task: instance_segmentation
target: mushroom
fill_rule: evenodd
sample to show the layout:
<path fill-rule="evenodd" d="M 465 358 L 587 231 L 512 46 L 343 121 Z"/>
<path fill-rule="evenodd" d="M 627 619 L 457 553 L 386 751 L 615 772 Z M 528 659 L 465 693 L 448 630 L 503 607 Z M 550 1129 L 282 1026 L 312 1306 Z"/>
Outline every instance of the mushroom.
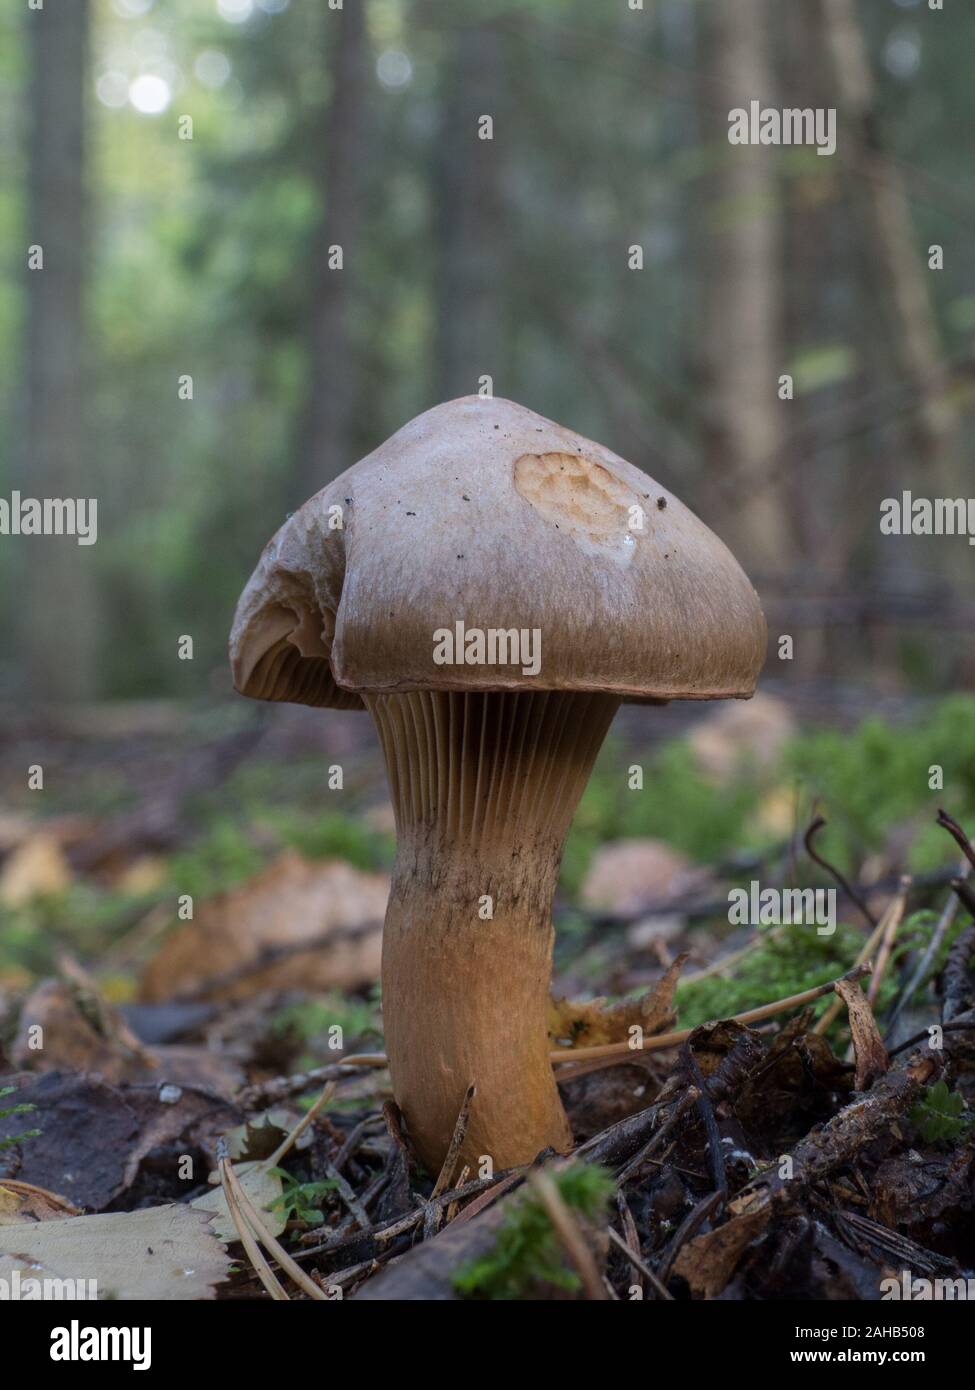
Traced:
<path fill-rule="evenodd" d="M 235 686 L 246 697 L 370 712 L 379 733 L 396 817 L 397 852 L 384 930 L 382 977 L 384 1028 L 393 1089 L 418 1156 L 432 1173 L 444 1160 L 469 1086 L 476 1086 L 460 1158 L 476 1168 L 487 1156 L 498 1169 L 530 1161 L 547 1146 L 564 1153 L 572 1141 L 551 1066 L 546 1025 L 553 941 L 551 906 L 566 834 L 602 741 L 621 702 L 750 697 L 766 650 L 766 626 L 756 593 L 724 544 L 667 490 L 606 449 L 508 400 L 470 396 L 435 407 L 412 421 L 303 505 L 271 539 L 239 601 L 229 645 Z"/>

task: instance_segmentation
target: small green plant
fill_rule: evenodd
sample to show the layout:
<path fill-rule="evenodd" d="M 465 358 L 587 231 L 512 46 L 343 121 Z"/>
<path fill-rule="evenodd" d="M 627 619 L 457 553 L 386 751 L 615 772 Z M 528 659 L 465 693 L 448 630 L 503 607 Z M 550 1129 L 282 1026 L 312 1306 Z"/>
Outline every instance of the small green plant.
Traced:
<path fill-rule="evenodd" d="M 282 1179 L 283 1189 L 281 1195 L 269 1204 L 271 1209 L 279 1209 L 287 1220 L 297 1219 L 309 1226 L 316 1226 L 322 1224 L 324 1217 L 319 1205 L 325 1194 L 335 1189 L 338 1183 L 333 1179 L 303 1182 L 295 1178 L 285 1170 L 276 1167 L 269 1170 Z"/>
<path fill-rule="evenodd" d="M 0 1138 L 0 1151 L 17 1145 L 26 1139 L 38 1136 L 42 1132 L 38 1129 L 31 1129 L 6 1138 Z M 29 1103 L 19 1103 L 6 1108 L 0 1107 L 0 1120 L 14 1115 L 28 1113 L 34 1111 L 36 1107 Z M 16 1088 L 9 1086 L 0 1088 L 0 1100 L 14 1092 Z"/>
<path fill-rule="evenodd" d="M 924 1098 L 911 1109 L 910 1118 L 926 1142 L 933 1143 L 959 1139 L 968 1134 L 975 1125 L 975 1118 L 967 1109 L 964 1098 L 960 1093 L 951 1091 L 943 1079 L 928 1088 Z"/>
<path fill-rule="evenodd" d="M 515 1300 L 527 1295 L 534 1285 L 546 1283 L 571 1292 L 579 1287 L 579 1276 L 566 1266 L 561 1245 L 544 1208 L 538 1198 L 528 1195 L 513 1209 L 500 1228 L 494 1250 L 458 1269 L 453 1278 L 455 1288 L 464 1295 L 493 1300 Z M 604 1217 L 606 1205 L 615 1187 L 613 1176 L 598 1165 L 576 1164 L 555 1175 L 556 1186 L 565 1204 L 586 1219 L 595 1221 Z"/>

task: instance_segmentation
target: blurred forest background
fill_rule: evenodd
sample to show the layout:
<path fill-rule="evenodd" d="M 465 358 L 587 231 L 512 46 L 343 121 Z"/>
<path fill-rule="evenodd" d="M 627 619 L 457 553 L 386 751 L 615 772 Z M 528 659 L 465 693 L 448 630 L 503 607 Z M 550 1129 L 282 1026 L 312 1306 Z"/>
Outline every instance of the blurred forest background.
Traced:
<path fill-rule="evenodd" d="M 0 495 L 98 498 L 98 544 L 60 537 L 0 537 L 0 979 L 19 988 L 78 950 L 127 998 L 186 894 L 197 903 L 194 969 L 220 952 L 198 945 L 232 921 L 227 968 L 256 970 L 265 952 L 356 923 L 379 929 L 393 844 L 391 814 L 371 722 L 361 715 L 254 704 L 232 694 L 225 645 L 235 601 L 263 545 L 291 509 L 414 415 L 491 377 L 495 390 L 602 441 L 670 487 L 730 543 L 759 590 L 770 622 L 770 658 L 755 702 L 623 709 L 585 795 L 566 850 L 559 918 L 568 946 L 596 952 L 581 978 L 618 992 L 645 981 L 677 948 L 660 921 L 690 925 L 698 964 L 716 949 L 701 923 L 727 918 L 722 885 L 760 869 L 769 880 L 807 881 L 801 835 L 817 813 L 828 817 L 823 850 L 860 882 L 890 894 L 905 869 L 919 875 L 920 911 L 957 868 L 955 846 L 933 822 L 938 805 L 975 819 L 972 551 L 963 537 L 881 536 L 880 501 L 906 487 L 923 496 L 966 496 L 972 474 L 975 176 L 971 153 L 975 11 L 902 0 L 647 0 L 635 10 L 624 0 L 343 0 L 46 0 L 43 13 L 8 3 L 0 20 L 0 108 L 3 120 Z M 838 108 L 837 152 L 728 144 L 728 111 L 751 102 Z M 837 936 L 741 987 L 757 999 L 849 963 Z M 372 987 L 379 957 L 344 976 L 325 953 L 324 979 Z M 632 792 L 628 768 L 648 764 L 646 795 Z M 314 989 L 306 945 L 296 957 L 301 983 Z M 44 245 L 44 271 L 27 269 L 27 247 Z M 794 637 L 794 659 L 780 660 L 779 635 Z M 781 375 L 794 377 L 794 399 L 779 399 Z M 493 140 L 477 138 L 481 116 L 493 117 Z M 345 884 L 347 870 L 381 878 Z"/>
<path fill-rule="evenodd" d="M 932 12 L 925 0 L 646 0 L 635 10 L 628 0 L 346 0 L 341 11 L 312 0 L 50 0 L 46 22 L 11 0 L 0 17 L 0 113 L 4 130 L 0 307 L 0 494 L 98 497 L 98 545 L 27 537 L 0 545 L 0 700 L 206 697 L 229 690 L 224 647 L 234 603 L 264 541 L 300 502 L 419 411 L 493 378 L 494 389 L 607 444 L 674 490 L 732 545 L 762 594 L 772 631 L 795 635 L 795 661 L 769 663 L 772 681 L 929 694 L 972 683 L 970 551 L 962 539 L 882 538 L 878 504 L 908 486 L 921 495 L 963 496 L 970 490 L 975 276 L 975 168 L 971 156 L 975 9 L 957 4 Z M 728 145 L 728 111 L 755 98 L 767 105 L 838 107 L 838 151 Z M 44 243 L 47 269 L 28 271 L 26 247 Z M 194 636 L 195 660 L 176 659 L 179 635 Z M 794 375 L 795 400 L 778 399 L 780 374 Z M 494 140 L 478 139 L 479 115 L 494 117 Z M 344 269 L 328 269 L 328 247 L 343 246 Z M 943 246 L 943 270 L 929 269 L 930 246 Z"/>
<path fill-rule="evenodd" d="M 196 1151 L 195 1088 L 227 1100 L 213 1135 L 294 1091 L 286 1075 L 343 1056 L 382 1048 L 378 961 L 395 830 L 374 730 L 366 715 L 251 702 L 233 695 L 225 648 L 235 602 L 265 543 L 292 509 L 419 412 L 492 381 L 494 390 L 607 445 L 669 487 L 729 543 L 758 589 L 770 624 L 769 659 L 755 700 L 621 709 L 569 832 L 556 904 L 555 994 L 623 997 L 657 990 L 685 1028 L 825 984 L 883 944 L 869 999 L 890 1041 L 946 1016 L 932 991 L 972 914 L 975 850 L 939 807 L 975 834 L 975 551 L 962 536 L 882 536 L 880 503 L 907 488 L 927 499 L 975 494 L 975 160 L 975 4 L 905 0 L 348 0 L 51 0 L 2 0 L 0 17 L 0 496 L 98 499 L 98 541 L 0 535 L 0 1175 L 62 1191 L 90 1212 L 122 1212 L 195 1193 L 173 1165 L 133 1156 L 146 1097 L 169 1117 L 172 1154 Z M 332 1068 L 340 1087 L 312 1158 L 296 1152 L 277 1184 L 297 1240 L 365 1225 L 320 1159 L 347 1161 L 361 1201 L 386 1200 L 380 1104 L 390 1093 L 385 1071 Z M 836 932 L 740 925 L 730 916 L 729 891 L 755 883 L 841 887 Z M 729 111 L 761 105 L 838 109 L 837 150 L 728 144 Z M 597 1132 L 660 1080 L 650 1052 L 639 1078 L 576 1093 L 575 1138 Z M 795 1077 L 802 1135 L 827 1089 L 803 1062 Z M 819 1027 L 842 1055 L 850 1029 L 824 997 Z M 957 1095 L 937 1134 L 973 1134 Z M 901 1231 L 916 1217 L 914 1130 Z M 967 1183 L 961 1162 L 929 1185 L 937 1194 Z M 190 1089 L 164 1107 L 159 1080 Z M 782 1118 L 779 1082 L 762 1112 Z"/>

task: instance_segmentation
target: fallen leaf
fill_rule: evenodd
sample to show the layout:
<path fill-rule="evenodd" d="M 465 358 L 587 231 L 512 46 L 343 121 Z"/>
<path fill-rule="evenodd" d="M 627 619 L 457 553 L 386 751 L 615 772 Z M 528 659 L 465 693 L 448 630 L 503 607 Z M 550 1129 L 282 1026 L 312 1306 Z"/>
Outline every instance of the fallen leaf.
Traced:
<path fill-rule="evenodd" d="M 61 1196 L 33 1184 L 6 1178 L 0 1184 L 0 1226 L 59 1219 L 80 1214 L 77 1208 Z"/>
<path fill-rule="evenodd" d="M 287 852 L 256 877 L 200 907 L 194 921 L 183 924 L 170 934 L 144 972 L 139 996 L 147 1003 L 174 998 L 241 999 L 263 991 L 351 989 L 379 978 L 381 928 L 390 887 L 387 875 L 363 872 L 340 860 L 308 862 L 295 852 Z"/>
<path fill-rule="evenodd" d="M 0 1275 L 9 1282 L 15 1271 L 19 1274 L 23 1298 L 26 1280 L 72 1280 L 76 1289 L 81 1281 L 95 1281 L 98 1299 L 177 1301 L 213 1299 L 215 1285 L 227 1277 L 231 1259 L 209 1228 L 205 1215 L 184 1205 L 173 1204 L 135 1211 L 76 1217 L 24 1226 L 0 1227 Z"/>
<path fill-rule="evenodd" d="M 0 902 L 9 907 L 20 906 L 35 897 L 54 894 L 64 891 L 71 884 L 72 876 L 68 862 L 57 839 L 43 832 L 39 832 L 20 844 L 7 858 L 0 873 Z"/>
<path fill-rule="evenodd" d="M 234 1171 L 251 1202 L 262 1215 L 264 1223 L 273 1235 L 279 1235 L 285 1228 L 288 1218 L 282 1206 L 270 1207 L 282 1194 L 283 1186 L 280 1174 L 270 1170 L 264 1162 L 234 1164 Z M 214 1191 L 195 1198 L 190 1205 L 197 1210 L 212 1214 L 212 1230 L 221 1240 L 232 1242 L 239 1239 L 236 1227 L 228 1209 L 222 1186 L 218 1186 Z M 218 1174 L 212 1174 L 209 1180 L 219 1182 Z"/>
<path fill-rule="evenodd" d="M 607 843 L 595 852 L 580 891 L 581 901 L 587 908 L 627 916 L 638 912 L 650 904 L 664 904 L 671 899 L 702 888 L 708 877 L 707 871 L 697 868 L 685 857 L 662 841 L 651 839 L 630 839 Z"/>
<path fill-rule="evenodd" d="M 228 1154 L 235 1164 L 235 1171 L 240 1172 L 241 1162 L 262 1160 L 270 1157 L 302 1117 L 299 1111 L 278 1107 L 248 1118 L 244 1123 L 227 1132 L 224 1137 L 227 1144 Z"/>
<path fill-rule="evenodd" d="M 770 1212 L 766 1207 L 731 1218 L 718 1228 L 689 1240 L 681 1249 L 673 1265 L 673 1273 L 684 1278 L 694 1294 L 713 1299 L 723 1291 L 747 1247 L 762 1235 L 768 1223 Z"/>
<path fill-rule="evenodd" d="M 22 1007 L 17 1033 L 10 1049 L 11 1062 L 25 1070 L 99 1073 L 108 1083 L 152 1081 L 205 1089 L 230 1099 L 245 1079 L 242 1068 L 231 1058 L 201 1046 L 173 1045 L 147 1048 L 137 1040 L 118 1011 L 99 993 L 96 999 L 79 991 L 69 982 L 45 980 L 29 996 Z"/>
<path fill-rule="evenodd" d="M 608 1006 L 602 998 L 589 1001 L 549 1000 L 549 1032 L 552 1042 L 570 1039 L 573 1047 L 586 1047 L 626 1041 L 633 1037 L 630 1028 L 639 1027 L 644 1038 L 663 1031 L 675 1020 L 672 1001 L 680 971 L 688 956 L 685 952 L 677 957 L 657 982 L 641 996 Z"/>
<path fill-rule="evenodd" d="M 611 1066 L 561 1082 L 560 1090 L 576 1144 L 584 1142 L 625 1118 L 646 1109 L 656 1090 L 656 1086 L 642 1064 Z"/>
<path fill-rule="evenodd" d="M 63 1195 L 80 1207 L 100 1211 L 124 1198 L 133 1202 L 144 1196 L 171 1198 L 194 1190 L 212 1165 L 212 1152 L 219 1136 L 242 1119 L 240 1111 L 219 1099 L 191 1089 L 181 1090 L 172 1102 L 164 1084 L 109 1086 L 101 1077 L 52 1072 L 41 1074 L 20 1073 L 0 1078 L 0 1084 L 15 1087 L 3 1104 L 31 1104 L 32 1111 L 0 1118 L 0 1140 L 37 1128 L 41 1133 L 0 1152 L 0 1183 L 7 1174 Z M 180 1161 L 186 1155 L 194 1160 L 195 1175 L 181 1176 Z"/>

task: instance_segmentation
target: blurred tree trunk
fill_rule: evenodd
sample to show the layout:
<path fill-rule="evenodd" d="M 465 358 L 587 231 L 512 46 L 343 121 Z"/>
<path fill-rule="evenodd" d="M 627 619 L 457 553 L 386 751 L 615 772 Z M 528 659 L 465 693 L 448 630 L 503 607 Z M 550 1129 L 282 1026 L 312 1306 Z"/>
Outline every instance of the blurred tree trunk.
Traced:
<path fill-rule="evenodd" d="M 703 327 L 708 393 L 708 454 L 714 475 L 733 482 L 734 511 L 723 520 L 722 533 L 754 577 L 773 575 L 791 567 L 782 460 L 779 455 L 781 414 L 790 408 L 777 397 L 778 377 L 784 370 L 780 339 L 781 282 L 777 152 L 761 146 L 731 145 L 728 140 L 728 112 L 758 98 L 765 106 L 773 103 L 775 86 L 766 41 L 771 15 L 765 0 L 740 0 L 733 5 L 721 2 L 702 7 L 702 120 L 716 164 L 706 210 L 709 234 L 703 246 Z"/>
<path fill-rule="evenodd" d="M 901 173 L 884 149 L 876 107 L 874 85 L 864 39 L 853 0 L 820 0 L 820 14 L 833 67 L 841 112 L 856 143 L 847 160 L 853 179 L 853 190 L 863 214 L 880 266 L 890 332 L 889 346 L 901 371 L 917 393 L 918 409 L 911 414 L 912 443 L 947 495 L 953 490 L 951 457 L 956 438 L 957 417 L 946 394 L 947 380 L 933 310 Z M 842 129 L 838 144 L 843 148 Z"/>
<path fill-rule="evenodd" d="M 797 390 L 794 401 L 782 405 L 785 421 L 781 446 L 788 463 L 783 482 L 786 509 L 793 520 L 794 570 L 788 589 L 799 597 L 825 597 L 844 587 L 852 543 L 849 524 L 854 520 L 857 536 L 862 532 L 862 508 L 851 508 L 849 462 L 844 445 L 828 447 L 826 431 L 841 402 L 857 388 L 853 379 Z M 826 291 L 835 285 L 848 241 L 847 210 L 841 198 L 833 162 L 808 149 L 802 162 L 795 158 L 783 192 L 783 345 L 785 361 L 794 364 L 805 354 L 831 345 L 846 332 L 838 320 L 837 298 Z M 828 66 L 816 13 L 803 5 L 786 7 L 779 30 L 780 56 L 780 90 L 788 93 L 788 105 L 802 109 L 819 106 Z M 837 644 L 850 641 L 848 632 L 823 624 L 808 624 L 796 643 L 793 672 L 806 680 L 825 673 L 838 658 Z"/>
<path fill-rule="evenodd" d="M 25 463 L 21 492 L 35 498 L 89 498 L 97 495 L 85 442 L 83 288 L 85 267 L 84 108 L 89 0 L 56 0 L 26 17 L 30 28 L 30 99 L 31 127 L 28 244 L 43 248 L 43 267 L 27 271 L 27 303 Z M 94 689 L 96 621 L 92 546 L 79 546 L 72 536 L 34 536 L 21 539 L 26 573 L 21 584 L 24 651 L 29 695 L 39 702 L 91 697 Z"/>
<path fill-rule="evenodd" d="M 313 139 L 313 148 L 324 152 L 316 167 L 322 213 L 312 246 L 308 389 L 300 464 L 300 500 L 315 492 L 355 461 L 359 377 L 357 355 L 350 319 L 354 285 L 358 277 L 363 200 L 367 55 L 366 0 L 345 0 L 341 11 L 321 4 L 322 48 L 328 59 L 331 95 Z M 330 268 L 330 247 L 342 247 L 342 269 Z"/>
<path fill-rule="evenodd" d="M 502 248 L 504 236 L 500 182 L 500 145 L 505 131 L 498 129 L 502 62 L 499 35 L 490 28 L 471 25 L 459 31 L 444 66 L 437 172 L 437 224 L 438 266 L 437 283 L 436 396 L 439 401 L 477 392 L 479 376 L 491 375 L 499 395 L 505 392 L 495 378 L 500 368 L 500 309 L 504 293 Z M 494 140 L 478 139 L 478 120 L 487 114 L 495 121 Z"/>

